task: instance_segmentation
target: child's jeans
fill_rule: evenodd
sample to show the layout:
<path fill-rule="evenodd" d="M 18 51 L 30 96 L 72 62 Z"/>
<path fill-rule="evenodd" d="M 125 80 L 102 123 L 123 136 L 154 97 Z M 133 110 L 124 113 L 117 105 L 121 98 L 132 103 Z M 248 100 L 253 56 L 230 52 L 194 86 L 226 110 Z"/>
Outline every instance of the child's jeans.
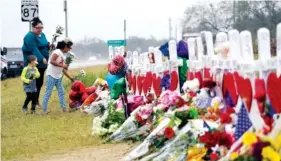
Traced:
<path fill-rule="evenodd" d="M 31 111 L 35 111 L 36 110 L 36 106 L 37 94 L 36 92 L 26 92 L 26 98 L 24 104 L 22 108 L 25 110 L 29 109 L 28 108 L 28 105 L 31 100 L 32 102 L 32 104 Z"/>
<path fill-rule="evenodd" d="M 52 93 L 54 87 L 58 88 L 57 89 L 60 102 L 61 108 L 64 109 L 66 108 L 66 105 L 64 95 L 64 90 L 62 82 L 62 79 L 56 79 L 52 77 L 49 75 L 47 76 L 46 87 L 46 91 L 44 96 L 42 105 L 43 107 L 43 111 L 46 112 L 47 112 L 48 104 L 49 99 Z"/>

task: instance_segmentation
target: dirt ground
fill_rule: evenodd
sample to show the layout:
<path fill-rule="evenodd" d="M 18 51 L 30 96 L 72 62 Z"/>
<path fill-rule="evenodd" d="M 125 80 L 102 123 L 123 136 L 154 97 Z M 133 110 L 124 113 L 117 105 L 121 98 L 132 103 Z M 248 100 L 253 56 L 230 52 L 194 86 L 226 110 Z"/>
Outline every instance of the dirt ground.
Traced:
<path fill-rule="evenodd" d="M 48 156 L 41 158 L 40 161 L 117 161 L 122 159 L 124 155 L 131 151 L 135 146 L 134 144 L 123 143 L 119 143 L 117 144 L 106 144 L 90 148 L 86 148 L 84 149 L 71 151 L 67 153 Z"/>

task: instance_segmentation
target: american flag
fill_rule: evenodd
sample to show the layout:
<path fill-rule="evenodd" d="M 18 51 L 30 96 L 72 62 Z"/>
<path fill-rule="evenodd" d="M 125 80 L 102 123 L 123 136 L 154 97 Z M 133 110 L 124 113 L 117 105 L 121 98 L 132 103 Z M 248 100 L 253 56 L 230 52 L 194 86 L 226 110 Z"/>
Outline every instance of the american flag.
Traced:
<path fill-rule="evenodd" d="M 250 120 L 249 115 L 243 102 L 242 105 L 242 106 L 238 114 L 238 118 L 236 127 L 235 132 L 235 139 L 238 140 L 252 125 L 251 121 Z"/>

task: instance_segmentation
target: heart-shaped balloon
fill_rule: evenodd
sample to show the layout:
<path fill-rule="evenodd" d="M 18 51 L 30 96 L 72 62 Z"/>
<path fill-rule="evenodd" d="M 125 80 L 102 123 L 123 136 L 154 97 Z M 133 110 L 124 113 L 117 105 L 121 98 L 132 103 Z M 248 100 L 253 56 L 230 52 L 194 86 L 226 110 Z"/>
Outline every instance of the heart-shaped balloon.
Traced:
<path fill-rule="evenodd" d="M 281 76 L 277 77 L 276 73 L 270 73 L 267 80 L 267 93 L 270 100 L 272 106 L 275 113 L 281 113 Z"/>
<path fill-rule="evenodd" d="M 179 80 L 178 75 L 176 71 L 172 71 L 171 76 L 171 88 L 170 86 L 169 90 L 174 91 L 176 90 L 178 86 L 178 82 Z"/>
<path fill-rule="evenodd" d="M 153 88 L 156 96 L 159 97 L 160 97 L 161 93 L 161 88 L 160 87 L 161 81 L 161 77 L 158 76 L 157 77 L 155 73 L 153 76 Z"/>
<path fill-rule="evenodd" d="M 266 98 L 266 92 L 264 79 L 260 79 L 256 78 L 255 81 L 255 94 L 254 98 L 257 100 L 258 106 L 260 113 L 263 113 L 264 111 L 264 102 Z"/>
<path fill-rule="evenodd" d="M 231 97 L 232 101 L 232 102 L 235 106 L 237 104 L 238 98 L 237 92 L 236 90 L 234 78 L 233 74 L 228 72 L 229 73 L 224 73 L 223 77 L 222 90 L 224 98 L 228 92 Z"/>
<path fill-rule="evenodd" d="M 248 78 L 245 79 L 242 77 L 236 72 L 234 72 L 234 76 L 235 78 L 236 84 L 238 91 L 238 93 L 243 100 L 245 101 L 247 108 L 248 112 L 250 112 L 251 108 L 252 101 L 253 97 L 253 93 L 252 89 L 251 82 Z"/>

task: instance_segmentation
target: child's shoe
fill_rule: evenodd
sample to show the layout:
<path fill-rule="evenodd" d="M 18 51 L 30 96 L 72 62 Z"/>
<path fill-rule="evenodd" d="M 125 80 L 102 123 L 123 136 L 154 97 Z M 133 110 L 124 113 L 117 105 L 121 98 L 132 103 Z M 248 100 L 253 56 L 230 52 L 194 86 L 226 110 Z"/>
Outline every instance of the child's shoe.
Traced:
<path fill-rule="evenodd" d="M 62 112 L 66 112 L 64 113 L 69 112 L 65 107 L 64 109 L 63 107 Z"/>
<path fill-rule="evenodd" d="M 33 110 L 32 109 L 31 114 L 36 114 L 36 112 L 37 111 Z"/>
<path fill-rule="evenodd" d="M 23 113 L 27 114 L 28 112 L 27 108 L 24 108 L 23 106 L 22 111 Z"/>

